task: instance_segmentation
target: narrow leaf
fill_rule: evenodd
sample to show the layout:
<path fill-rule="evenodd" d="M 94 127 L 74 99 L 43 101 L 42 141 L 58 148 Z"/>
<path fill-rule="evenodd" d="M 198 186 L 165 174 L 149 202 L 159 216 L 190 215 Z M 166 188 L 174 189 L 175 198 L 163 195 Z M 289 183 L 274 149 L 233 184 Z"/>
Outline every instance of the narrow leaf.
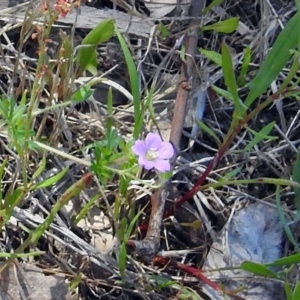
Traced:
<path fill-rule="evenodd" d="M 96 48 L 98 44 L 108 41 L 112 37 L 114 33 L 114 21 L 109 19 L 101 22 L 93 29 L 89 32 L 82 42 L 83 47 L 81 47 L 76 58 L 77 63 L 78 62 L 80 69 L 79 73 L 85 70 L 91 65 L 96 68 L 95 63 L 97 64 L 96 57 Z"/>
<path fill-rule="evenodd" d="M 45 156 L 43 156 L 40 166 L 38 168 L 34 173 L 32 177 L 33 181 L 34 180 L 39 176 L 40 176 L 45 169 L 46 165 L 46 161 Z"/>
<path fill-rule="evenodd" d="M 72 96 L 72 101 L 80 103 L 85 101 L 94 93 L 89 85 L 84 85 L 75 91 L 75 92 Z"/>
<path fill-rule="evenodd" d="M 242 171 L 238 168 L 237 168 L 235 169 L 234 169 L 231 171 L 227 173 L 218 180 L 218 182 L 228 181 L 229 180 L 233 178 L 239 173 Z"/>
<path fill-rule="evenodd" d="M 291 265 L 300 263 L 300 253 L 298 253 L 285 257 L 281 258 L 269 264 L 266 265 L 270 266 L 280 266 Z"/>
<path fill-rule="evenodd" d="M 214 139 L 218 146 L 220 146 L 222 144 L 220 140 L 213 130 L 208 126 L 206 124 L 199 120 L 196 120 L 196 122 L 201 131 L 206 133 Z"/>
<path fill-rule="evenodd" d="M 299 300 L 300 298 L 300 282 L 297 282 L 296 286 L 293 292 L 293 295 L 292 300 Z"/>
<path fill-rule="evenodd" d="M 111 132 L 112 130 L 113 124 L 113 120 L 112 116 L 113 112 L 113 100 L 112 87 L 110 87 L 108 91 L 107 108 L 107 112 L 108 116 L 106 122 L 106 128 L 107 132 Z"/>
<path fill-rule="evenodd" d="M 273 272 L 264 265 L 256 263 L 250 261 L 246 261 L 241 264 L 241 268 L 246 271 L 253 273 L 255 275 L 266 277 L 274 278 L 278 278 L 277 274 Z"/>
<path fill-rule="evenodd" d="M 234 103 L 234 99 L 231 93 L 226 90 L 220 88 L 214 85 L 211 86 L 214 91 L 222 97 L 232 102 L 233 103 Z"/>
<path fill-rule="evenodd" d="M 67 172 L 69 168 L 67 167 L 57 174 L 39 183 L 34 186 L 34 189 L 45 188 L 50 186 L 56 183 L 61 179 L 63 178 L 63 177 Z"/>
<path fill-rule="evenodd" d="M 295 49 L 299 41 L 299 32 L 294 28 L 299 28 L 300 20 L 300 12 L 297 12 L 289 21 L 284 28 L 280 33 L 277 38 L 265 61 L 259 70 L 255 78 L 250 82 L 249 87 L 250 91 L 245 101 L 245 105 L 249 107 L 257 97 L 265 93 L 273 81 L 275 80 L 279 73 L 286 64 L 291 56 L 290 50 Z"/>
<path fill-rule="evenodd" d="M 274 126 L 276 122 L 275 121 L 268 124 L 264 127 L 258 132 L 256 132 L 253 130 L 249 129 L 254 135 L 254 137 L 243 150 L 244 151 L 250 151 L 253 147 L 259 143 L 264 140 L 273 140 L 278 138 L 276 137 L 268 136 L 269 132 L 270 133 Z"/>
<path fill-rule="evenodd" d="M 237 89 L 238 89 L 235 76 L 235 72 L 233 66 L 231 56 L 228 48 L 226 44 L 222 43 L 222 70 L 223 68 L 224 79 L 229 91 L 233 98 L 234 110 L 232 127 L 234 125 L 234 121 L 235 123 L 241 116 L 240 110 L 241 106 L 241 102 L 239 98 Z"/>
<path fill-rule="evenodd" d="M 276 193 L 276 197 L 275 197 L 278 214 L 283 227 L 286 234 L 289 240 L 293 245 L 297 251 L 298 252 L 300 252 L 300 249 L 293 235 L 289 226 L 286 221 L 281 205 L 280 194 L 280 188 L 281 187 L 277 186 Z"/>
<path fill-rule="evenodd" d="M 292 294 L 291 285 L 287 282 L 285 282 L 284 285 L 286 300 L 292 300 L 293 296 Z"/>
<path fill-rule="evenodd" d="M 137 139 L 141 131 L 141 129 L 143 125 L 143 116 L 141 113 L 141 104 L 139 86 L 139 80 L 136 66 L 135 65 L 133 58 L 125 41 L 123 37 L 117 28 L 115 29 L 116 33 L 120 43 L 122 50 L 124 54 L 130 79 L 131 88 L 131 92 L 133 97 L 134 113 L 134 120 L 135 118 L 134 126 L 133 139 Z"/>
<path fill-rule="evenodd" d="M 214 7 L 218 5 L 219 5 L 225 1 L 223 0 L 213 0 L 205 9 L 204 7 L 203 14 L 204 14 L 206 13 Z"/>
<path fill-rule="evenodd" d="M 219 66 L 222 66 L 222 55 L 215 51 L 207 50 L 200 48 L 199 50 L 205 57 L 209 59 L 215 63 Z"/>
<path fill-rule="evenodd" d="M 249 46 L 244 50 L 244 55 L 243 62 L 241 67 L 241 71 L 238 80 L 238 85 L 240 86 L 244 86 L 246 83 L 246 77 L 248 70 L 249 65 L 251 61 L 251 50 Z"/>
<path fill-rule="evenodd" d="M 220 21 L 211 25 L 204 26 L 200 29 L 202 29 L 202 31 L 207 31 L 211 30 L 222 33 L 231 33 L 235 31 L 238 25 L 239 21 L 240 20 L 236 17 L 235 17 L 222 21 Z"/>
<path fill-rule="evenodd" d="M 297 156 L 296 160 L 293 165 L 292 178 L 294 182 L 300 183 L 300 148 L 298 148 Z M 295 196 L 297 211 L 295 218 L 299 220 L 300 216 L 300 188 L 296 187 L 294 187 Z"/>
<path fill-rule="evenodd" d="M 2 183 L 4 171 L 7 165 L 8 161 L 8 157 L 5 157 L 3 161 L 0 166 L 0 187 L 5 186 Z M 2 208 L 3 193 L 3 189 L 1 187 L 0 191 L 0 211 Z"/>

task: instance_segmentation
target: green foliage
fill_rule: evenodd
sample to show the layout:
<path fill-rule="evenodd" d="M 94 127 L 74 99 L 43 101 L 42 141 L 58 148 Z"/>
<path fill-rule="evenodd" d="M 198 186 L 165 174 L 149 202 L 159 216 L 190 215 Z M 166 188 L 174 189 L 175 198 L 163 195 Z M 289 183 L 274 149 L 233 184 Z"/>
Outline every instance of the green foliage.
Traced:
<path fill-rule="evenodd" d="M 293 181 L 294 181 L 300 184 L 300 148 L 298 148 L 297 156 L 296 161 L 295 161 L 293 166 L 292 177 Z M 295 219 L 300 220 L 300 188 L 296 187 L 294 188 L 297 213 Z"/>
<path fill-rule="evenodd" d="M 108 94 L 107 108 L 107 112 L 108 116 L 106 122 L 106 129 L 108 132 L 112 132 L 113 124 L 113 120 L 111 116 L 112 116 L 113 112 L 113 98 L 112 89 L 110 86 Z"/>
<path fill-rule="evenodd" d="M 242 87 L 246 85 L 246 77 L 248 70 L 249 65 L 251 61 L 251 51 L 250 47 L 246 47 L 244 51 L 243 63 L 242 64 L 240 74 L 237 80 L 239 88 L 240 87 Z"/>
<path fill-rule="evenodd" d="M 75 102 L 80 103 L 86 101 L 93 93 L 93 91 L 89 85 L 83 85 L 76 91 L 75 92 L 72 96 L 72 100 Z"/>
<path fill-rule="evenodd" d="M 255 275 L 267 278 L 273 278 L 279 281 L 283 281 L 286 299 L 291 300 L 296 300 L 300 299 L 300 284 L 298 281 L 292 289 L 292 284 L 287 281 L 284 278 L 291 270 L 299 264 L 300 260 L 300 253 L 281 258 L 271 263 L 263 264 L 256 263 L 248 261 L 243 262 L 240 268 Z M 273 267 L 277 267 L 280 266 L 292 267 L 281 271 L 276 272 L 270 269 Z"/>
<path fill-rule="evenodd" d="M 282 69 L 286 64 L 291 56 L 291 50 L 295 49 L 299 42 L 299 35 L 295 32 L 295 28 L 299 28 L 300 20 L 300 12 L 297 12 L 289 21 L 284 28 L 280 33 L 277 38 L 274 44 L 268 54 L 263 64 L 260 68 L 257 74 L 253 80 L 248 85 L 250 90 L 248 95 L 245 101 L 245 106 L 248 107 L 253 103 L 255 99 L 267 91 L 271 84 L 276 78 Z"/>
<path fill-rule="evenodd" d="M 217 7 L 215 6 L 219 5 L 225 1 L 223 0 L 213 0 L 207 7 L 203 9 L 203 10 L 204 15 L 206 13 L 214 7 Z"/>
<path fill-rule="evenodd" d="M 149 276 L 149 280 L 151 281 L 155 281 L 156 283 L 155 285 L 147 288 L 147 290 L 154 290 L 159 291 L 167 288 L 171 288 L 175 290 L 177 299 L 188 300 L 202 300 L 203 298 L 195 291 L 193 289 L 189 287 L 183 286 L 177 282 L 168 278 L 161 276 Z"/>
<path fill-rule="evenodd" d="M 235 109 L 239 109 L 241 103 L 238 94 L 236 81 L 235 77 L 234 73 L 235 74 L 233 66 L 230 52 L 226 44 L 222 43 L 222 66 L 224 77 L 225 82 L 232 97 L 234 103 Z"/>
<path fill-rule="evenodd" d="M 63 178 L 66 174 L 68 170 L 68 168 L 66 168 L 57 174 L 42 181 L 36 184 L 35 183 L 34 189 L 45 188 L 51 186 L 55 184 Z"/>
<path fill-rule="evenodd" d="M 299 300 L 300 298 L 300 282 L 297 282 L 293 292 L 292 299 L 293 300 Z"/>
<path fill-rule="evenodd" d="M 170 36 L 171 33 L 170 32 L 165 25 L 161 22 L 160 21 L 158 28 L 158 29 L 160 32 L 161 37 L 165 38 Z"/>
<path fill-rule="evenodd" d="M 241 264 L 241 268 L 246 271 L 253 273 L 255 275 L 265 277 L 273 278 L 277 279 L 278 277 L 278 275 L 274 272 L 269 269 L 269 268 L 262 264 L 255 263 L 250 261 L 246 261 Z"/>
<path fill-rule="evenodd" d="M 285 232 L 289 240 L 293 245 L 297 251 L 298 252 L 300 252 L 300 249 L 297 243 L 289 226 L 287 223 L 284 213 L 282 209 L 280 194 L 280 188 L 281 187 L 277 186 L 276 193 L 276 204 L 279 217 Z"/>
<path fill-rule="evenodd" d="M 95 174 L 100 181 L 103 186 L 106 185 L 108 180 L 111 180 L 117 173 L 119 176 L 119 191 L 120 195 L 126 197 L 127 193 L 127 188 L 130 180 L 135 178 L 134 174 L 136 171 L 136 159 L 133 154 L 130 148 L 132 144 L 130 143 L 125 143 L 122 137 L 120 137 L 117 130 L 112 128 L 106 132 L 106 136 L 103 140 L 94 142 L 92 146 L 94 149 L 94 155 L 95 157 L 91 165 L 91 169 Z"/>
<path fill-rule="evenodd" d="M 121 227 L 119 233 L 119 238 L 122 243 L 120 248 L 119 259 L 119 270 L 122 276 L 126 275 L 125 274 L 126 262 L 126 257 L 127 253 L 126 248 L 126 244 L 129 239 L 131 234 L 132 234 L 134 226 L 135 226 L 140 216 L 143 212 L 142 208 L 132 219 L 128 226 L 127 219 L 123 219 L 121 223 Z"/>
<path fill-rule="evenodd" d="M 271 263 L 265 265 L 270 266 L 283 266 L 288 265 L 299 264 L 300 262 L 300 253 L 298 253 L 284 257 L 281 258 Z"/>
<path fill-rule="evenodd" d="M 243 106 L 238 94 L 238 87 L 236 81 L 235 74 L 234 70 L 230 53 L 228 48 L 226 44 L 222 43 L 222 67 L 224 76 L 225 84 L 226 84 L 228 88 L 228 92 L 231 94 L 234 107 L 233 119 L 231 124 L 231 128 L 235 127 L 237 123 L 241 120 L 243 116 L 242 107 Z"/>
<path fill-rule="evenodd" d="M 143 115 L 141 112 L 141 101 L 139 83 L 139 79 L 137 69 L 134 62 L 133 58 L 125 41 L 123 37 L 120 32 L 116 29 L 116 33 L 123 51 L 126 62 L 129 75 L 130 78 L 131 90 L 133 98 L 134 114 L 134 124 L 133 139 L 137 139 L 141 131 L 143 124 Z"/>
<path fill-rule="evenodd" d="M 201 121 L 197 121 L 199 120 L 196 121 L 198 126 L 201 130 L 201 132 L 204 132 L 214 139 L 214 140 L 219 147 L 221 145 L 221 141 L 220 140 L 213 130 L 212 128 L 211 128 L 207 125 Z"/>
<path fill-rule="evenodd" d="M 215 63 L 216 65 L 221 66 L 222 66 L 222 55 L 215 51 L 207 50 L 200 48 L 199 50 L 201 54 L 202 54 L 207 58 Z"/>
<path fill-rule="evenodd" d="M 24 123 L 24 119 L 26 111 L 26 105 L 22 103 L 18 104 L 13 98 L 7 99 L 9 98 L 0 98 L 0 114 L 2 121 L 2 126 L 5 126 L 7 130 L 9 136 L 13 147 L 17 147 L 20 150 L 24 146 L 25 142 L 25 136 L 26 128 Z M 35 135 L 34 131 L 28 129 L 29 133 L 29 138 Z"/>
<path fill-rule="evenodd" d="M 227 34 L 231 33 L 235 31 L 238 25 L 239 21 L 239 19 L 235 17 L 222 21 L 220 21 L 210 25 L 204 26 L 200 29 L 203 31 L 213 31 L 223 33 L 227 33 Z"/>
<path fill-rule="evenodd" d="M 276 122 L 274 122 L 276 121 L 272 122 L 263 127 L 259 132 L 255 132 L 255 131 L 247 127 L 248 131 L 250 131 L 254 136 L 254 137 L 242 151 L 243 152 L 250 151 L 251 149 L 262 141 L 265 140 L 276 140 L 277 138 L 278 137 L 268 135 L 273 129 Z"/>
<path fill-rule="evenodd" d="M 113 36 L 114 32 L 114 20 L 104 20 L 91 30 L 87 36 L 83 39 L 82 44 L 83 47 L 81 47 L 75 60 L 79 66 L 79 71 L 77 75 L 80 76 L 81 73 L 86 70 L 90 71 L 93 75 L 97 75 L 97 56 L 96 49 L 98 45 L 109 40 Z"/>

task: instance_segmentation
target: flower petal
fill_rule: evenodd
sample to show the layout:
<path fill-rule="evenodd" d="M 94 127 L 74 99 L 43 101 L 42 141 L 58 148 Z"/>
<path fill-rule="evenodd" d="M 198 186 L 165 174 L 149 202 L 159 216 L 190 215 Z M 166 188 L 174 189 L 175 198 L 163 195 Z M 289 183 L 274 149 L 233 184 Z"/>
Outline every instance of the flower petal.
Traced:
<path fill-rule="evenodd" d="M 151 161 L 147 160 L 145 156 L 140 156 L 138 160 L 139 165 L 143 167 L 148 170 L 153 169 L 154 167 L 155 161 Z"/>
<path fill-rule="evenodd" d="M 143 142 L 145 141 L 137 140 L 131 148 L 131 149 L 136 155 L 140 156 L 142 156 L 140 155 L 145 156 L 147 151 L 146 144 Z"/>
<path fill-rule="evenodd" d="M 162 142 L 160 135 L 156 133 L 153 133 L 149 132 L 145 139 L 145 143 L 148 151 L 151 148 L 158 149 L 160 146 Z"/>
<path fill-rule="evenodd" d="M 171 167 L 171 166 L 168 160 L 158 159 L 154 161 L 153 160 L 154 168 L 163 173 L 167 171 L 170 171 Z"/>
<path fill-rule="evenodd" d="M 167 142 L 162 142 L 158 150 L 157 149 L 157 154 L 160 159 L 171 159 L 173 157 L 174 153 L 174 149 L 171 143 Z"/>

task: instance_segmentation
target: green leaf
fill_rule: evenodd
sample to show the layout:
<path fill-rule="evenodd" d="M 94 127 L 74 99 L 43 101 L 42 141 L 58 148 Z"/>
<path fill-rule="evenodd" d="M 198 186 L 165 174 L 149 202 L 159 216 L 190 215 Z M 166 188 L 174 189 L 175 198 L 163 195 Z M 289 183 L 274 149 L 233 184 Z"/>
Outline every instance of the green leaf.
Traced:
<path fill-rule="evenodd" d="M 242 171 L 238 168 L 237 168 L 235 169 L 234 169 L 231 171 L 227 173 L 218 180 L 218 182 L 227 181 L 231 179 L 237 175 L 237 174 L 241 172 Z"/>
<path fill-rule="evenodd" d="M 280 266 L 291 265 L 300 263 L 300 253 L 298 253 L 285 257 L 281 258 L 269 264 L 265 264 L 268 266 Z"/>
<path fill-rule="evenodd" d="M 220 146 L 222 144 L 220 140 L 216 134 L 215 133 L 213 129 L 212 129 L 204 123 L 202 121 L 198 120 L 196 120 L 196 122 L 201 131 L 201 132 L 205 132 L 206 133 L 214 139 L 218 146 Z"/>
<path fill-rule="evenodd" d="M 292 294 L 291 285 L 287 282 L 285 282 L 284 285 L 286 300 L 292 300 L 293 295 Z"/>
<path fill-rule="evenodd" d="M 123 242 L 122 243 L 120 248 L 118 260 L 119 262 L 119 269 L 121 276 L 124 276 L 126 267 L 126 259 L 127 253 L 125 239 L 124 241 L 125 235 L 125 230 L 128 229 L 127 225 L 127 221 L 124 217 L 121 222 L 120 230 L 119 237 L 121 236 Z M 127 240 L 126 241 L 127 243 Z"/>
<path fill-rule="evenodd" d="M 106 128 L 107 132 L 111 132 L 112 131 L 113 121 L 112 115 L 113 113 L 113 100 L 112 87 L 110 87 L 108 92 L 107 107 L 107 112 L 108 116 L 106 120 Z"/>
<path fill-rule="evenodd" d="M 77 289 L 77 288 L 82 281 L 82 273 L 77 274 L 71 281 L 70 280 L 69 286 L 72 292 L 73 291 L 76 289 Z"/>
<path fill-rule="evenodd" d="M 3 161 L 0 166 L 0 185 L 1 187 L 4 185 L 2 184 L 3 176 L 4 172 L 8 162 L 8 157 L 5 157 Z M 2 208 L 3 193 L 3 189 L 2 187 L 0 190 L 0 211 Z"/>
<path fill-rule="evenodd" d="M 255 78 L 249 83 L 249 87 L 250 91 L 245 101 L 245 105 L 248 107 L 252 104 L 257 97 L 265 93 L 271 84 L 276 78 L 280 72 L 286 64 L 291 56 L 290 50 L 295 49 L 299 41 L 299 35 L 298 30 L 294 29 L 299 28 L 300 20 L 300 12 L 297 12 L 289 21 L 284 28 L 280 33 L 277 38 L 265 61 L 259 70 Z"/>
<path fill-rule="evenodd" d="M 137 69 L 134 62 L 133 58 L 125 41 L 123 37 L 117 28 L 116 29 L 116 33 L 123 51 L 125 58 L 130 79 L 131 88 L 131 92 L 133 97 L 134 115 L 134 126 L 133 139 L 137 139 L 141 131 L 141 129 L 143 125 L 143 114 L 141 114 L 141 102 L 139 86 L 139 79 Z"/>
<path fill-rule="evenodd" d="M 226 90 L 220 88 L 214 85 L 211 86 L 214 91 L 222 97 L 232 102 L 233 103 L 234 103 L 234 99 L 231 93 Z"/>
<path fill-rule="evenodd" d="M 300 282 L 297 282 L 296 286 L 293 292 L 293 295 L 292 300 L 299 300 L 300 298 Z"/>
<path fill-rule="evenodd" d="M 50 186 L 56 183 L 61 179 L 62 179 L 65 174 L 66 174 L 69 169 L 68 167 L 67 167 L 57 174 L 49 178 L 48 178 L 41 182 L 36 184 L 34 187 L 34 189 L 45 188 Z"/>
<path fill-rule="evenodd" d="M 300 1 L 299 0 L 295 0 L 296 6 L 299 13 L 300 10 Z"/>
<path fill-rule="evenodd" d="M 93 91 L 89 85 L 85 85 L 76 90 L 75 92 L 72 96 L 72 101 L 80 103 L 86 101 L 93 93 Z"/>
<path fill-rule="evenodd" d="M 5 196 L 5 206 L 6 210 L 9 206 L 14 206 L 18 204 L 20 201 L 20 199 L 23 199 L 25 195 L 24 194 L 24 187 L 22 186 L 20 187 L 19 187 L 15 190 L 7 197 L 7 193 Z"/>
<path fill-rule="evenodd" d="M 32 180 L 35 180 L 38 176 L 42 175 L 41 174 L 45 169 L 46 165 L 46 161 L 45 156 L 43 156 L 40 166 L 38 168 L 34 173 L 32 177 Z"/>
<path fill-rule="evenodd" d="M 278 278 L 277 274 L 273 272 L 264 265 L 256 263 L 250 261 L 246 261 L 241 264 L 241 268 L 246 271 L 253 273 L 255 275 L 266 277 L 274 278 Z"/>
<path fill-rule="evenodd" d="M 158 26 L 158 30 L 160 31 L 161 37 L 166 38 L 164 37 L 168 37 L 170 36 L 170 32 L 165 25 L 161 22 L 160 22 Z"/>
<path fill-rule="evenodd" d="M 228 90 L 232 96 L 234 107 L 233 120 L 231 126 L 234 127 L 235 125 L 239 120 L 242 116 L 241 108 L 241 104 L 242 104 L 239 98 L 238 91 L 237 83 L 236 82 L 235 73 L 232 62 L 231 56 L 228 48 L 226 44 L 222 42 L 222 66 L 224 77 L 225 83 L 228 88 Z"/>
<path fill-rule="evenodd" d="M 114 21 L 109 19 L 101 22 L 95 28 L 91 30 L 83 40 L 82 45 L 75 60 L 78 64 L 80 68 L 79 73 L 80 75 L 84 71 L 88 69 L 92 70 L 97 70 L 96 47 L 101 43 L 108 41 L 113 36 L 114 32 Z M 94 75 L 96 74 L 91 73 Z"/>
<path fill-rule="evenodd" d="M 300 249 L 297 243 L 285 218 L 285 216 L 281 206 L 280 192 L 280 188 L 281 187 L 277 186 L 276 191 L 276 197 L 275 197 L 277 209 L 280 221 L 289 240 L 293 245 L 297 251 L 298 252 L 300 252 Z"/>
<path fill-rule="evenodd" d="M 275 121 L 268 124 L 264 127 L 258 132 L 254 132 L 256 131 L 252 130 L 249 128 L 248 129 L 254 136 L 254 137 L 243 150 L 244 151 L 249 151 L 256 145 L 263 140 L 274 140 L 278 138 L 276 137 L 268 136 L 268 135 L 271 131 L 276 123 Z"/>
<path fill-rule="evenodd" d="M 231 33 L 236 30 L 237 26 L 238 26 L 239 20 L 237 17 L 233 17 L 223 21 L 220 21 L 211 25 L 204 26 L 200 29 L 202 29 L 202 31 L 207 31 L 211 30 L 222 33 Z"/>
<path fill-rule="evenodd" d="M 119 270 L 121 275 L 123 276 L 124 274 L 125 269 L 126 265 L 126 257 L 127 253 L 126 248 L 126 244 L 129 239 L 129 238 L 132 233 L 133 228 L 141 214 L 143 213 L 143 209 L 141 209 L 134 217 L 127 228 L 127 230 L 124 234 L 123 239 L 123 241 L 120 248 L 119 259 Z"/>
<path fill-rule="evenodd" d="M 298 149 L 297 156 L 296 160 L 293 165 L 292 176 L 293 181 L 299 183 L 300 183 L 300 146 Z M 299 221 L 300 215 L 300 188 L 296 187 L 294 187 L 295 196 L 297 211 L 297 215 L 296 213 L 295 219 L 298 219 Z"/>
<path fill-rule="evenodd" d="M 215 51 L 206 50 L 201 48 L 199 50 L 205 57 L 209 59 L 215 63 L 219 66 L 222 66 L 222 55 Z"/>
<path fill-rule="evenodd" d="M 248 45 L 244 51 L 244 55 L 243 62 L 241 67 L 241 71 L 237 81 L 238 81 L 238 85 L 243 87 L 246 83 L 246 77 L 248 70 L 249 65 L 251 61 L 251 50 L 249 46 Z"/>
<path fill-rule="evenodd" d="M 19 105 L 14 107 L 13 112 L 12 119 L 11 117 L 11 122 L 14 123 L 18 124 L 19 123 L 15 123 L 17 122 L 21 120 L 22 120 L 22 124 L 23 122 L 24 114 L 26 109 L 26 105 L 21 105 L 21 104 Z"/>
<path fill-rule="evenodd" d="M 224 2 L 224 0 L 213 0 L 205 9 L 204 7 L 203 14 L 204 14 L 206 13 L 214 7 Z"/>

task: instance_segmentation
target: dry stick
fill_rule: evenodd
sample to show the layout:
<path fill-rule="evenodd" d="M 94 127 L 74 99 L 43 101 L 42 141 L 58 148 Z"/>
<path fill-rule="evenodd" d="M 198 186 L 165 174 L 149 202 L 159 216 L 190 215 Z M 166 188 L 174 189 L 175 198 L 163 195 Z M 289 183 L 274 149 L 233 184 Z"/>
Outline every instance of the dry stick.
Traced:
<path fill-rule="evenodd" d="M 199 34 L 200 18 L 201 12 L 205 4 L 205 0 L 192 0 L 190 8 L 190 15 L 191 19 L 189 29 L 186 38 L 186 56 L 181 69 L 180 83 L 178 88 L 174 111 L 174 116 L 172 121 L 170 142 L 172 142 L 177 154 L 180 148 L 179 146 L 183 128 L 189 92 L 188 86 L 192 86 L 193 73 L 194 67 L 194 57 L 196 53 Z M 168 193 L 167 191 L 170 183 L 168 180 L 162 188 L 158 189 L 151 197 L 151 213 L 147 233 L 144 240 L 139 242 L 129 241 L 126 243 L 130 250 L 135 250 L 145 261 L 150 262 L 159 250 L 160 242 L 160 232 L 165 204 L 165 201 Z"/>
<path fill-rule="evenodd" d="M 190 23 L 189 30 L 186 37 L 186 52 L 185 61 L 182 65 L 180 79 L 180 83 L 177 91 L 177 95 L 174 110 L 174 115 L 172 121 L 170 139 L 177 152 L 179 151 L 180 147 L 180 141 L 182 134 L 183 127 L 186 114 L 186 109 L 189 96 L 189 91 L 192 86 L 194 66 L 194 58 L 197 51 L 197 45 L 199 34 L 200 19 L 200 15 L 205 3 L 205 0 L 192 0 L 190 8 L 190 17 L 192 18 Z"/>

